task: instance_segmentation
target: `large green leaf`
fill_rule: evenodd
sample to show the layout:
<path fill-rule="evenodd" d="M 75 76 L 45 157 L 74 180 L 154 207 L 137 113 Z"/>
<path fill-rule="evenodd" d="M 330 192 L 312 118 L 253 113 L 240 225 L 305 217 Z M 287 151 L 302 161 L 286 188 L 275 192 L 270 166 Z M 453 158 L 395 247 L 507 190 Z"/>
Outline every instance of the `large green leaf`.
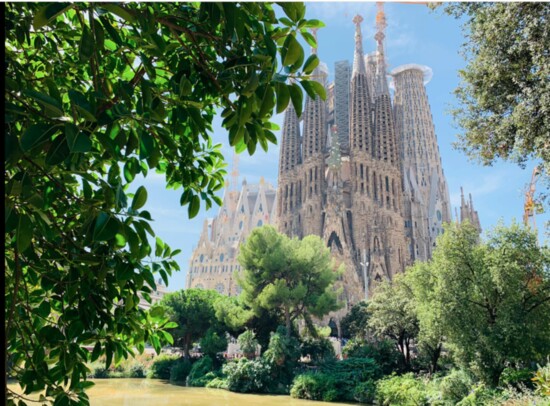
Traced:
<path fill-rule="evenodd" d="M 140 186 L 137 190 L 134 196 L 131 206 L 132 210 L 137 210 L 145 205 L 145 204 L 147 200 L 147 191 L 145 187 L 144 186 Z"/>
<path fill-rule="evenodd" d="M 116 234 L 119 230 L 119 223 L 116 219 L 111 217 L 108 213 L 100 212 L 96 219 L 94 230 L 93 237 L 95 241 L 106 241 L 114 238 Z"/>
<path fill-rule="evenodd" d="M 278 83 L 276 84 L 277 96 L 277 107 L 276 111 L 278 114 L 284 111 L 287 107 L 290 100 L 290 93 L 288 88 L 286 84 L 282 83 Z"/>
<path fill-rule="evenodd" d="M 303 49 L 299 43 L 293 35 L 289 35 L 286 39 L 284 44 L 284 48 L 283 65 L 286 66 L 292 65 L 299 59 L 301 54 L 303 55 Z"/>
<path fill-rule="evenodd" d="M 21 147 L 24 152 L 28 151 L 37 146 L 51 139 L 51 138 L 57 131 L 59 127 L 57 125 L 47 124 L 36 124 L 31 126 L 24 132 L 20 142 L 21 143 Z"/>
<path fill-rule="evenodd" d="M 32 240 L 33 232 L 33 225 L 30 219 L 27 215 L 21 214 L 19 216 L 19 220 L 16 231 L 16 245 L 19 252 L 24 252 L 30 245 Z"/>
<path fill-rule="evenodd" d="M 84 153 L 90 151 L 92 146 L 92 143 L 89 137 L 82 132 L 80 132 L 78 127 L 68 122 L 65 126 L 65 133 L 66 139 L 69 149 L 71 153 Z"/>
<path fill-rule="evenodd" d="M 45 5 L 40 8 L 38 12 L 34 15 L 33 22 L 33 26 L 36 31 L 46 25 L 58 16 L 67 10 L 74 7 L 76 5 L 73 3 L 59 2 L 61 3 L 50 3 Z"/>

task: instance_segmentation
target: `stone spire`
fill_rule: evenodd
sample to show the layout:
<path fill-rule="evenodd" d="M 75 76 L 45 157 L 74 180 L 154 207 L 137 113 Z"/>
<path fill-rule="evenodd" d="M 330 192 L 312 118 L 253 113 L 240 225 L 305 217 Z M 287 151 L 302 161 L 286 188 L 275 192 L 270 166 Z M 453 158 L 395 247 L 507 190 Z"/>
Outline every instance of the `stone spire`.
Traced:
<path fill-rule="evenodd" d="M 364 60 L 363 50 L 362 43 L 362 35 L 360 25 L 363 20 L 362 16 L 356 15 L 352 21 L 356 25 L 355 36 L 355 42 L 354 61 L 352 74 L 352 78 L 358 74 L 366 75 L 366 70 Z"/>
<path fill-rule="evenodd" d="M 472 195 L 469 193 L 469 202 L 467 202 L 464 196 L 463 188 L 461 186 L 461 197 L 460 218 L 460 222 L 468 221 L 471 225 L 475 227 L 479 235 L 482 231 L 478 213 L 476 210 L 474 210 Z"/>
<path fill-rule="evenodd" d="M 312 28 L 311 30 L 312 34 L 315 39 L 316 45 L 317 43 L 317 34 L 318 28 Z M 316 47 L 311 47 L 311 54 L 317 54 L 317 44 Z"/>
<path fill-rule="evenodd" d="M 389 92 L 386 75 L 386 64 L 384 46 L 385 33 L 384 32 L 387 25 L 382 1 L 377 3 L 378 12 L 376 18 L 377 33 L 375 35 L 375 39 L 377 43 L 377 55 L 376 78 L 376 96 L 383 94 L 389 94 Z"/>
<path fill-rule="evenodd" d="M 356 154 L 362 152 L 372 153 L 372 132 L 371 107 L 368 80 L 366 74 L 362 44 L 362 37 L 360 28 L 360 24 L 363 20 L 362 16 L 356 15 L 352 21 L 356 24 L 355 43 L 355 51 L 350 94 L 350 154 Z"/>
<path fill-rule="evenodd" d="M 292 103 L 289 103 L 289 105 L 285 112 L 281 145 L 279 168 L 279 175 L 294 169 L 297 165 L 301 163 L 300 138 L 300 134 L 299 119 Z"/>

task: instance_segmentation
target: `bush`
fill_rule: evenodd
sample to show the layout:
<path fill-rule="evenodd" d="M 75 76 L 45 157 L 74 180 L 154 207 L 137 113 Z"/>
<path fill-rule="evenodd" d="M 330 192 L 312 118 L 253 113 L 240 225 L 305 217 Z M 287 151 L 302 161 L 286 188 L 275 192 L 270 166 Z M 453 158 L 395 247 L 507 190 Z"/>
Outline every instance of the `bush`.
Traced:
<path fill-rule="evenodd" d="M 224 333 L 219 333 L 211 329 L 208 329 L 204 337 L 200 341 L 201 352 L 205 355 L 212 358 L 216 358 L 217 354 L 226 350 L 228 344 L 227 339 Z"/>
<path fill-rule="evenodd" d="M 372 358 L 380 368 L 383 375 L 388 375 L 394 372 L 398 372 L 402 370 L 403 362 L 403 356 L 396 348 L 394 343 L 389 340 L 382 340 L 371 342 L 353 339 L 347 342 L 343 349 L 343 354 L 348 357 L 353 358 Z"/>
<path fill-rule="evenodd" d="M 227 363 L 223 368 L 223 372 L 227 377 L 227 388 L 231 391 L 243 393 L 263 393 L 268 392 L 268 387 L 271 382 L 271 365 L 263 359 L 255 360 L 249 360 L 246 358 L 242 358 L 237 361 Z"/>
<path fill-rule="evenodd" d="M 442 401 L 446 404 L 455 405 L 468 395 L 472 387 L 473 383 L 472 379 L 466 371 L 462 370 L 452 370 L 449 374 L 442 379 L 439 385 L 439 389 Z"/>
<path fill-rule="evenodd" d="M 333 346 L 329 340 L 325 338 L 315 340 L 313 339 L 307 339 L 301 343 L 301 355 L 305 357 L 309 355 L 313 363 L 334 360 L 336 359 L 336 357 Z"/>
<path fill-rule="evenodd" d="M 195 362 L 192 366 L 188 376 L 188 382 L 189 386 L 198 387 L 203 387 L 211 380 L 217 376 L 214 374 L 208 379 L 204 379 L 208 373 L 212 373 L 213 369 L 213 362 L 212 358 L 208 356 L 204 356 Z"/>
<path fill-rule="evenodd" d="M 175 383 L 185 383 L 188 376 L 191 370 L 192 366 L 190 359 L 180 359 L 176 361 L 174 365 L 171 367 L 169 376 L 170 382 Z"/>
<path fill-rule="evenodd" d="M 467 396 L 458 403 L 457 402 L 457 406 L 471 406 L 486 405 L 490 405 L 495 403 L 495 398 L 498 397 L 498 393 L 494 390 L 488 388 L 483 384 L 481 383 L 474 386 L 473 389 L 468 396 Z"/>
<path fill-rule="evenodd" d="M 299 342 L 295 337 L 286 337 L 286 329 L 283 327 L 279 327 L 276 332 L 271 334 L 270 342 L 266 351 L 262 356 L 262 360 L 270 366 L 271 373 L 271 377 L 269 381 L 269 387 L 265 390 L 271 393 L 288 394 L 297 369 L 300 356 L 300 346 Z"/>
<path fill-rule="evenodd" d="M 512 388 L 521 390 L 528 389 L 534 389 L 534 383 L 532 380 L 535 374 L 535 371 L 525 368 L 521 369 L 511 368 L 505 368 L 500 378 L 500 386 L 512 387 Z"/>
<path fill-rule="evenodd" d="M 220 377 L 216 377 L 210 381 L 205 385 L 207 388 L 224 389 L 228 390 L 228 383 L 226 378 Z"/>
<path fill-rule="evenodd" d="M 251 359 L 255 358 L 258 342 L 256 339 L 255 334 L 252 330 L 247 330 L 239 336 L 237 340 L 241 351 L 246 358 Z"/>
<path fill-rule="evenodd" d="M 155 358 L 152 363 L 147 377 L 150 378 L 164 379 L 166 380 L 170 379 L 170 371 L 180 357 L 176 355 L 166 355 L 162 354 Z"/>
<path fill-rule="evenodd" d="M 336 383 L 333 377 L 324 373 L 311 373 L 311 372 L 296 376 L 290 390 L 290 395 L 295 398 L 311 400 L 333 401 L 338 399 L 338 392 L 336 388 Z"/>
<path fill-rule="evenodd" d="M 536 371 L 535 376 L 531 379 L 534 383 L 535 387 L 535 392 L 540 395 L 550 397 L 550 362 L 544 366 L 539 366 L 538 370 Z"/>
<path fill-rule="evenodd" d="M 102 379 L 109 378 L 109 370 L 106 368 L 104 360 L 103 362 L 99 361 L 96 361 L 90 365 L 90 373 L 88 374 L 88 378 Z"/>
<path fill-rule="evenodd" d="M 376 383 L 376 399 L 378 403 L 382 405 L 403 406 L 415 406 L 428 405 L 428 395 L 426 391 L 425 383 L 420 379 L 416 379 L 413 373 L 410 373 L 400 376 L 393 375 L 380 380 Z"/>
<path fill-rule="evenodd" d="M 375 396 L 376 390 L 376 386 L 375 382 L 371 379 L 370 379 L 365 382 L 361 382 L 354 387 L 353 394 L 353 399 L 358 402 L 363 403 L 373 403 Z"/>
<path fill-rule="evenodd" d="M 129 364 L 127 368 L 126 369 L 126 374 L 128 378 L 145 378 L 147 374 L 147 371 L 145 366 L 141 363 L 137 361 L 134 362 L 130 364 Z"/>

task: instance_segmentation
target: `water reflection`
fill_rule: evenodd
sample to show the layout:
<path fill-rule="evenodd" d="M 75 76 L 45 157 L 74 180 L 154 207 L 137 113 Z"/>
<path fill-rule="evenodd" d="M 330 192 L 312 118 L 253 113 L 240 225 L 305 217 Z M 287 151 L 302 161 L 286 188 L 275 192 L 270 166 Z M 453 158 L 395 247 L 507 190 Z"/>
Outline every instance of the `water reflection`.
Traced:
<path fill-rule="evenodd" d="M 160 380 L 144 379 L 106 379 L 104 380 L 94 380 L 95 386 L 88 391 L 91 406 L 149 406 L 153 405 L 180 406 L 184 405 L 201 406 L 318 406 L 331 406 L 346 405 L 343 403 L 332 403 L 318 402 L 294 399 L 288 396 L 239 394 L 219 389 L 197 388 L 183 387 L 169 384 Z M 9 385 L 11 389 L 18 388 L 18 385 Z"/>

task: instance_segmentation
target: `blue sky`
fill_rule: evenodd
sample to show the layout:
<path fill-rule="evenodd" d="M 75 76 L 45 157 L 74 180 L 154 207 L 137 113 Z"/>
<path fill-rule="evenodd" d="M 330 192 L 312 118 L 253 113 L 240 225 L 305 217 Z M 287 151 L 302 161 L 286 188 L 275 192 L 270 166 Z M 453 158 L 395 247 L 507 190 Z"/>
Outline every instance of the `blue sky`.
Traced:
<path fill-rule="evenodd" d="M 452 93 L 459 83 L 458 70 L 465 66 L 465 61 L 459 53 L 461 44 L 465 41 L 459 21 L 438 11 L 432 12 L 424 5 L 417 4 L 385 3 L 385 9 L 388 26 L 386 32 L 386 51 L 389 70 L 402 64 L 413 63 L 431 66 L 433 73 L 433 78 L 426 88 L 431 107 L 444 170 L 448 183 L 453 211 L 460 203 L 460 186 L 464 187 L 466 194 L 471 193 L 484 230 L 489 229 L 501 219 L 508 225 L 514 219 L 522 221 L 525 186 L 530 180 L 534 163 L 529 164 L 524 171 L 516 165 L 500 163 L 488 168 L 468 160 L 464 154 L 451 146 L 460 130 L 453 126 L 453 121 L 448 112 L 456 102 Z M 183 251 L 176 258 L 182 270 L 171 277 L 169 290 L 178 290 L 184 288 L 189 258 L 198 240 L 204 219 L 217 215 L 218 206 L 206 212 L 203 205 L 198 216 L 190 221 L 187 217 L 187 208 L 178 206 L 181 191 L 165 190 L 163 176 L 151 172 L 143 184 L 147 186 L 149 198 L 145 209 L 150 211 L 154 220 L 153 227 L 158 236 L 174 249 L 179 248 Z M 328 65 L 332 81 L 335 61 L 347 59 L 352 63 L 354 47 L 354 26 L 351 20 L 356 13 L 362 14 L 363 49 L 366 53 L 374 50 L 376 4 L 361 2 L 307 2 L 306 17 L 321 19 L 327 26 L 318 31 L 318 56 Z M 246 152 L 239 155 L 240 181 L 245 178 L 250 183 L 258 182 L 261 176 L 276 187 L 277 181 L 279 147 L 271 145 L 267 154 L 259 148 L 251 158 Z M 229 164 L 230 173 L 233 153 L 228 144 L 227 135 L 219 126 L 220 120 L 215 120 L 213 139 L 224 144 L 223 152 Z M 537 215 L 536 221 L 539 228 L 550 219 L 550 215 Z M 274 121 L 281 124 L 284 116 L 278 115 Z"/>

